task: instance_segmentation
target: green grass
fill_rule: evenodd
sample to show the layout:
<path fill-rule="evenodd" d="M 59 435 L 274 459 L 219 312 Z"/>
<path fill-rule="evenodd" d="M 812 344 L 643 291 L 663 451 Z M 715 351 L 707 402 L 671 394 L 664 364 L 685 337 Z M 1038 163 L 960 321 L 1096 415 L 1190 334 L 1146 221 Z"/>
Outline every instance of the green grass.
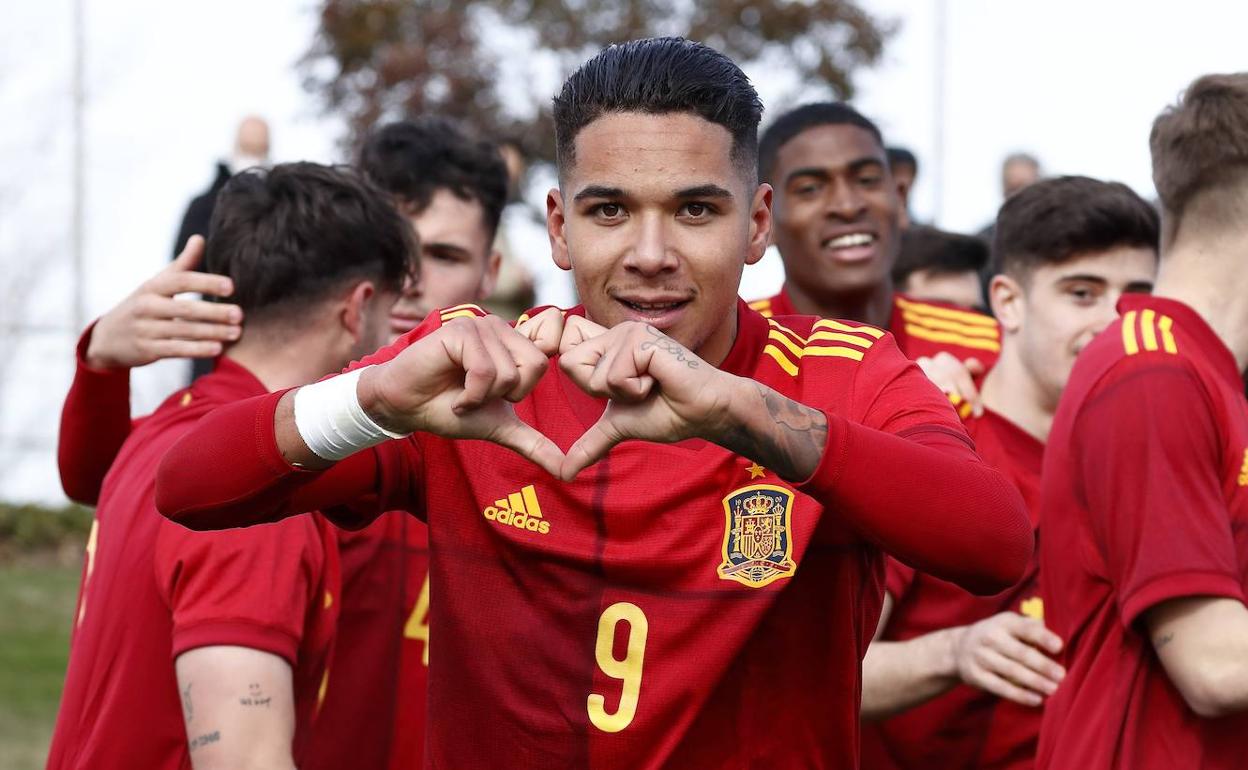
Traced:
<path fill-rule="evenodd" d="M 0 770 L 36 770 L 43 768 L 54 723 L 67 660 L 69 635 L 81 571 L 81 561 L 67 555 L 61 558 L 50 555 L 0 563 L 0 748 Z M 62 553 L 80 551 L 67 543 Z"/>

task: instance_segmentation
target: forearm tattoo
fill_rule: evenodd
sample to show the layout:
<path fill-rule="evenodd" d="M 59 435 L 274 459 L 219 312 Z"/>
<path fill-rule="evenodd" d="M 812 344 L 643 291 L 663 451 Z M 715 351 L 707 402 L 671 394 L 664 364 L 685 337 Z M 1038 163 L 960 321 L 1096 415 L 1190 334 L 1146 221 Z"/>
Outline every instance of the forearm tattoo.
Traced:
<path fill-rule="evenodd" d="M 757 382 L 755 386 L 768 416 L 775 427 L 774 431 L 753 430 L 743 425 L 734 427 L 727 438 L 727 448 L 770 469 L 783 479 L 800 480 L 809 477 L 818 466 L 827 441 L 827 420 L 822 412 L 794 401 Z"/>

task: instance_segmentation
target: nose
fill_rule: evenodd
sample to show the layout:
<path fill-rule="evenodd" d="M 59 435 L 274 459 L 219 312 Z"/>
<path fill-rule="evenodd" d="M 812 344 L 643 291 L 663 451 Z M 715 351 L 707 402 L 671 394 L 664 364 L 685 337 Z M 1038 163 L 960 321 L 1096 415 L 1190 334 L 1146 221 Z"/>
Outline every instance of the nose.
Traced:
<path fill-rule="evenodd" d="M 651 277 L 676 270 L 679 260 L 669 246 L 666 218 L 660 214 L 643 216 L 636 233 L 636 239 L 631 245 L 624 259 L 624 267 L 630 271 L 647 277 Z"/>
<path fill-rule="evenodd" d="M 827 216 L 846 221 L 855 221 L 865 212 L 866 201 L 854 184 L 846 180 L 836 180 L 830 185 L 825 212 Z"/>

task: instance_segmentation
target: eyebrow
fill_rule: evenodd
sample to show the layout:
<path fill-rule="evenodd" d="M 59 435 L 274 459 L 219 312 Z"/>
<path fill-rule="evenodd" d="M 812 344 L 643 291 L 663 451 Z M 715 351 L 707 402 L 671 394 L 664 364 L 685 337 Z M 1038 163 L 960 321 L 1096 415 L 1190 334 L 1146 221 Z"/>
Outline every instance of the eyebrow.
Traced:
<path fill-rule="evenodd" d="M 421 244 L 422 250 L 432 252 L 453 253 L 471 256 L 471 250 L 456 244 L 444 242 L 432 242 Z"/>
<path fill-rule="evenodd" d="M 574 201 L 582 201 L 587 199 L 602 198 L 612 199 L 625 197 L 622 189 L 614 187 L 609 187 L 601 185 L 591 185 L 579 191 L 574 197 Z"/>
<path fill-rule="evenodd" d="M 676 192 L 675 196 L 679 199 L 703 199 L 707 198 L 716 199 L 730 199 L 733 197 L 732 193 L 728 190 L 715 184 L 706 184 L 680 190 Z"/>
<path fill-rule="evenodd" d="M 1063 283 L 1068 282 L 1088 282 L 1103 285 L 1108 283 L 1106 279 L 1100 276 L 1088 274 L 1077 274 L 1073 275 L 1066 275 L 1059 277 L 1058 281 Z"/>
<path fill-rule="evenodd" d="M 814 167 L 803 167 L 792 171 L 786 176 L 785 183 L 799 177 L 812 177 L 822 179 L 829 179 L 831 174 L 826 168 Z M 885 161 L 875 157 L 867 156 L 858 158 L 847 163 L 845 167 L 849 173 L 857 172 L 868 166 L 886 167 Z"/>

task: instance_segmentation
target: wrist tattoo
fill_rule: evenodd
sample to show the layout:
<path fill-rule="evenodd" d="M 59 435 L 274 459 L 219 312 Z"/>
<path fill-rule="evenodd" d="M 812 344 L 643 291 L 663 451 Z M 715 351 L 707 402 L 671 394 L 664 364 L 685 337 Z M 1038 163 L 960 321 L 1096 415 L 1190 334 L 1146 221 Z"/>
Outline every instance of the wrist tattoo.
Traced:
<path fill-rule="evenodd" d="M 682 346 L 674 340 L 662 334 L 657 328 L 647 325 L 645 330 L 655 339 L 643 341 L 640 345 L 640 350 L 645 351 L 655 349 L 673 356 L 678 363 L 685 363 L 688 368 L 695 369 L 699 367 L 699 361 Z"/>
<path fill-rule="evenodd" d="M 806 478 L 818 467 L 827 439 L 827 420 L 823 413 L 786 397 L 760 383 L 754 382 L 766 412 L 778 429 L 763 435 L 757 435 L 744 426 L 735 427 L 728 437 L 728 448 L 771 469 L 781 477 L 792 480 Z"/>

